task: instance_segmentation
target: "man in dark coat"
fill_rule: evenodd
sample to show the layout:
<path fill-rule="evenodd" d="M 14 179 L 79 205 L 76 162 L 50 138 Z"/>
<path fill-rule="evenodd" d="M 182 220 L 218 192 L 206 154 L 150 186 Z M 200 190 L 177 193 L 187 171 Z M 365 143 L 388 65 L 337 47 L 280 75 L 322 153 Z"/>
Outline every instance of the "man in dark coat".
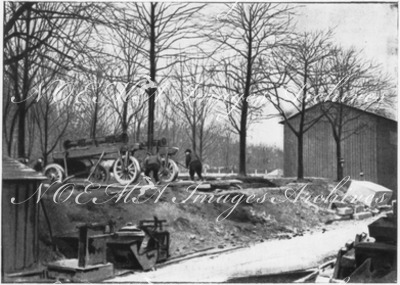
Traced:
<path fill-rule="evenodd" d="M 188 148 L 185 152 L 186 158 L 186 166 L 189 170 L 189 174 L 192 181 L 194 181 L 194 175 L 196 172 L 200 180 L 203 180 L 202 173 L 202 164 L 198 156 L 189 149 Z"/>
<path fill-rule="evenodd" d="M 159 182 L 158 173 L 160 169 L 161 165 L 161 161 L 159 155 L 152 155 L 149 153 L 147 153 L 147 155 L 144 161 L 144 174 L 149 177 L 151 171 L 156 184 L 157 183 Z"/>

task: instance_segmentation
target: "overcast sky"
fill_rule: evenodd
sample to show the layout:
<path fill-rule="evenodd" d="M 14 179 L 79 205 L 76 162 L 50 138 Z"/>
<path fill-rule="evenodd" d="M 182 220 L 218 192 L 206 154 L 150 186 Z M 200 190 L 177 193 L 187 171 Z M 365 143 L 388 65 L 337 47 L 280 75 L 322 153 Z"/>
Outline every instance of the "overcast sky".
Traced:
<path fill-rule="evenodd" d="M 309 31 L 323 29 L 334 28 L 334 38 L 335 43 L 347 48 L 353 46 L 363 51 L 366 58 L 374 60 L 377 63 L 381 64 L 384 70 L 397 80 L 397 47 L 398 43 L 397 34 L 397 7 L 392 4 L 387 3 L 381 4 L 367 4 L 361 3 L 347 4 L 312 4 L 297 4 L 300 6 L 298 15 L 295 20 L 297 22 L 296 29 L 300 31 Z M 279 119 L 271 119 L 261 123 L 251 126 L 247 136 L 250 143 L 260 143 L 277 146 L 283 149 L 283 126 L 278 123 Z"/>

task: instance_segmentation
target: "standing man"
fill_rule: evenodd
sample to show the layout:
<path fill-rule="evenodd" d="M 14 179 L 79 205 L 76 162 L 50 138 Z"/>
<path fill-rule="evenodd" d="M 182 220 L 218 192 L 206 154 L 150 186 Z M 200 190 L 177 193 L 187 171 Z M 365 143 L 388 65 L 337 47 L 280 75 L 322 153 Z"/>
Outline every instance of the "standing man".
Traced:
<path fill-rule="evenodd" d="M 158 173 L 160 169 L 161 165 L 161 161 L 159 156 L 158 154 L 154 155 L 152 155 L 148 152 L 146 157 L 144 161 L 144 172 L 145 176 L 149 177 L 151 171 L 156 184 L 157 183 L 159 182 Z"/>
<path fill-rule="evenodd" d="M 189 174 L 192 181 L 194 181 L 194 175 L 196 172 L 200 180 L 203 180 L 202 173 L 202 164 L 198 156 L 189 149 L 188 148 L 185 152 L 186 158 L 186 167 L 189 168 Z"/>

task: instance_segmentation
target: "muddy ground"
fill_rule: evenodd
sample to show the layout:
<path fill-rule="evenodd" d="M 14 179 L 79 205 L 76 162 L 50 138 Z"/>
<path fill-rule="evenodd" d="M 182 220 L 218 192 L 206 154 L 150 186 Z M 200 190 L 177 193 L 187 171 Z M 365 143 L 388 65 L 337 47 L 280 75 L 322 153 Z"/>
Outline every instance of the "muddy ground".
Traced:
<path fill-rule="evenodd" d="M 121 196 L 122 189 L 114 187 L 91 189 L 85 193 L 81 181 L 72 181 L 68 187 L 64 186 L 64 191 L 57 191 L 58 187 L 53 186 L 42 196 L 48 215 L 53 235 L 61 235 L 76 231 L 76 224 L 83 222 L 100 222 L 115 221 L 117 229 L 129 222 L 137 224 L 144 219 L 151 219 L 155 216 L 168 221 L 168 230 L 171 235 L 170 255 L 176 257 L 211 248 L 224 248 L 244 246 L 272 239 L 288 239 L 306 232 L 323 231 L 326 223 L 333 215 L 326 211 L 318 211 L 300 199 L 294 202 L 292 201 L 303 186 L 306 193 L 314 195 L 322 194 L 327 196 L 338 183 L 328 180 L 312 179 L 299 183 L 292 179 L 266 180 L 259 178 L 245 178 L 240 186 L 214 190 L 210 192 L 194 191 L 194 186 L 172 186 L 162 185 L 142 192 L 137 188 L 127 187 L 125 193 L 131 191 L 129 196 Z M 42 261 L 46 262 L 63 257 L 53 251 L 48 227 L 42 211 L 40 217 L 40 255 Z M 327 209 L 328 203 L 319 202 L 319 206 Z M 228 215 L 232 207 L 235 209 Z"/>

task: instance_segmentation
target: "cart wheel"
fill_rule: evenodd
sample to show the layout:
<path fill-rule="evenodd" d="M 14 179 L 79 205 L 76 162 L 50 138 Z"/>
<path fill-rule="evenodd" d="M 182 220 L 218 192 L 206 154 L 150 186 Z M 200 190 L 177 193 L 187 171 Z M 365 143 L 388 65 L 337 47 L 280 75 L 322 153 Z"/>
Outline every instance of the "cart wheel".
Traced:
<path fill-rule="evenodd" d="M 101 165 L 98 165 L 96 169 L 93 173 L 91 177 L 93 180 L 94 181 L 99 182 L 103 182 L 107 183 L 110 177 L 110 173 L 109 173 L 108 169 L 107 169 Z M 92 168 L 91 167 L 90 172 L 92 172 L 94 167 L 93 165 Z"/>
<path fill-rule="evenodd" d="M 136 181 L 138 178 L 140 174 L 140 166 L 138 161 L 135 157 L 131 156 L 128 157 L 127 165 L 125 165 L 125 156 L 123 156 L 121 161 L 121 158 L 118 158 L 115 162 L 113 168 L 113 173 L 115 177 L 116 180 L 122 185 L 127 185 Z"/>
<path fill-rule="evenodd" d="M 165 165 L 165 160 L 162 161 L 162 166 L 159 172 L 159 177 L 162 182 L 166 182 L 166 183 L 174 181 L 178 176 L 179 172 L 179 170 L 177 164 L 172 159 L 168 159 L 168 165 Z"/>
<path fill-rule="evenodd" d="M 54 164 L 50 164 L 45 167 L 44 172 L 45 176 L 52 182 L 56 181 L 58 182 L 62 182 L 64 174 L 64 170 L 63 169 L 60 165 L 53 163 Z"/>

